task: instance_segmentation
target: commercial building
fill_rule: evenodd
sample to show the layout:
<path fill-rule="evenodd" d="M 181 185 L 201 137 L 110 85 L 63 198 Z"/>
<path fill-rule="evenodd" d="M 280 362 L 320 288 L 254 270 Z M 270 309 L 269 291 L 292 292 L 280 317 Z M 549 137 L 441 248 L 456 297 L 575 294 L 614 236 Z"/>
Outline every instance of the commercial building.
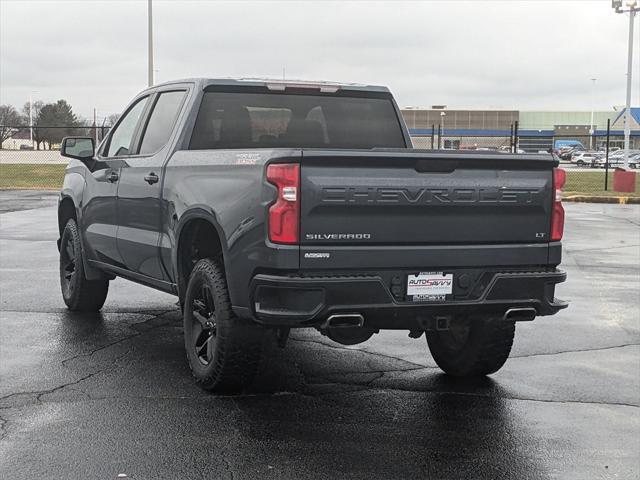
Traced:
<path fill-rule="evenodd" d="M 581 143 L 585 148 L 599 149 L 605 144 L 607 133 L 607 121 L 610 125 L 610 147 L 622 147 L 624 143 L 624 135 L 625 109 L 593 112 L 593 132 L 591 136 L 591 111 L 538 111 L 449 109 L 441 107 L 427 108 L 406 107 L 401 110 L 416 147 L 427 148 L 436 147 L 439 139 L 443 148 L 497 148 L 510 146 L 517 132 L 518 147 L 526 151 L 546 151 L 552 148 L 558 148 L 565 144 Z M 640 150 L 640 108 L 631 108 L 631 147 Z M 437 139 L 441 131 L 441 138 Z"/>

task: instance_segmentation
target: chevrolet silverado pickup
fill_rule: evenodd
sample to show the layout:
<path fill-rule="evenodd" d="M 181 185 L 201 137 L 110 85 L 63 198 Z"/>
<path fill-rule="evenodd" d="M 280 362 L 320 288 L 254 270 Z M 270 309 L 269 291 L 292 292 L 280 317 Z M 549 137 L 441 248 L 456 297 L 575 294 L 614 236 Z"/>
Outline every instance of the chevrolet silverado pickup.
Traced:
<path fill-rule="evenodd" d="M 411 338 L 425 337 L 432 356 L 445 373 L 456 376 L 489 375 L 502 367 L 511 350 L 516 322 L 556 313 L 568 304 L 555 297 L 555 286 L 567 277 L 560 269 L 564 215 L 560 193 L 566 176 L 551 155 L 414 150 L 396 103 L 387 88 L 367 85 L 238 79 L 195 79 L 171 82 L 149 88 L 137 96 L 97 148 L 89 137 L 66 137 L 60 153 L 69 159 L 58 208 L 61 291 L 70 310 L 97 311 L 104 305 L 110 281 L 118 276 L 177 296 L 182 309 L 186 355 L 196 381 L 209 391 L 240 391 L 253 382 L 268 341 L 284 346 L 291 328 L 315 328 L 334 342 L 349 345 L 364 342 L 382 329 L 405 329 Z"/>

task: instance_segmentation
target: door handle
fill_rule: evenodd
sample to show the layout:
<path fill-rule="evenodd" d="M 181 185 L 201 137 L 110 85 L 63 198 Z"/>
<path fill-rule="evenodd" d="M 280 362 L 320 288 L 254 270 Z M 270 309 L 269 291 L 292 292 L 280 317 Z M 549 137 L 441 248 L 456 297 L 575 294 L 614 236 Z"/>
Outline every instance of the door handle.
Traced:
<path fill-rule="evenodd" d="M 108 176 L 107 179 L 109 182 L 114 183 L 119 179 L 119 175 L 118 172 L 114 171 L 111 171 Z"/>
<path fill-rule="evenodd" d="M 144 180 L 151 185 L 156 183 L 159 181 L 159 177 L 153 172 L 150 173 L 144 177 Z"/>

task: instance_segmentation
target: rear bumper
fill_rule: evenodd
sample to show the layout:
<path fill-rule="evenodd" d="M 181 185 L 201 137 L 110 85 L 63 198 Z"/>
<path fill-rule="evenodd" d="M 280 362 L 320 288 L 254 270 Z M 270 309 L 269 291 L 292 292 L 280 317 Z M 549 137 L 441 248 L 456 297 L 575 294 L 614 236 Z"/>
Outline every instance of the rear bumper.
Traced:
<path fill-rule="evenodd" d="M 454 291 L 445 301 L 431 302 L 413 302 L 406 294 L 406 271 L 341 275 L 287 276 L 260 274 L 253 278 L 250 286 L 251 310 L 236 309 L 236 313 L 268 326 L 302 327 L 319 325 L 330 315 L 338 313 L 359 313 L 364 316 L 366 325 L 373 328 L 398 329 L 413 328 L 436 317 L 460 314 L 482 314 L 503 315 L 509 308 L 534 308 L 537 315 L 551 315 L 568 306 L 567 302 L 555 298 L 555 285 L 566 280 L 566 273 L 560 270 L 542 271 L 498 271 L 454 270 Z"/>

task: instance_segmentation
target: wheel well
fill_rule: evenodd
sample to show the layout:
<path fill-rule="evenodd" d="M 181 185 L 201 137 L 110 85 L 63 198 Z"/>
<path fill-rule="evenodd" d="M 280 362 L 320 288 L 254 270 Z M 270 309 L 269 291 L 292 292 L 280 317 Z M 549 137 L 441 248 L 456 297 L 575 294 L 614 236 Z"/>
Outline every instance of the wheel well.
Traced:
<path fill-rule="evenodd" d="M 177 268 L 178 268 L 178 290 L 180 298 L 183 298 L 190 275 L 193 268 L 198 261 L 203 258 L 209 258 L 222 257 L 223 253 L 222 245 L 218 233 L 213 224 L 203 218 L 199 218 L 190 221 L 181 231 L 178 243 Z"/>
<path fill-rule="evenodd" d="M 76 209 L 73 201 L 69 198 L 64 198 L 61 202 L 58 209 L 58 217 L 59 231 L 60 235 L 61 235 L 69 219 L 73 219 L 77 221 L 76 213 Z"/>

